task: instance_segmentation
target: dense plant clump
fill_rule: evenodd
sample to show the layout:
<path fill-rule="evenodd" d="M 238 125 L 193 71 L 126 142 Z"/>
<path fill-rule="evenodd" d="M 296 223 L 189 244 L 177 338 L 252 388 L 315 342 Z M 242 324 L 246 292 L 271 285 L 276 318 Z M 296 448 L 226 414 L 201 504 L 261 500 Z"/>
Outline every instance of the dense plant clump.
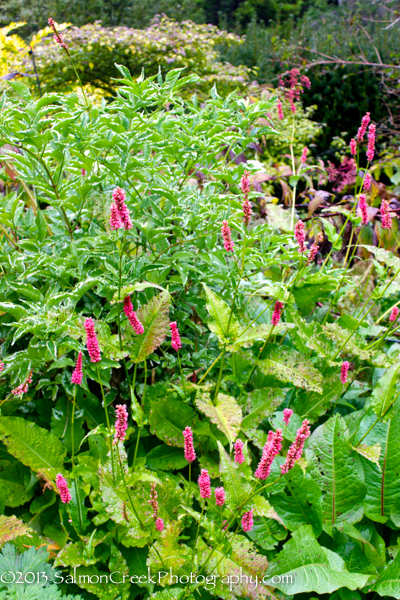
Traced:
<path fill-rule="evenodd" d="M 399 598 L 400 456 L 399 348 L 396 343 L 400 263 L 398 256 L 397 219 L 392 203 L 385 199 L 375 211 L 370 169 L 375 141 L 374 123 L 367 114 L 346 155 L 354 164 L 354 196 L 330 218 L 324 213 L 299 221 L 296 188 L 319 173 L 328 179 L 324 165 L 311 165 L 307 147 L 296 155 L 297 96 L 308 82 L 294 69 L 278 94 L 254 102 L 233 93 L 223 99 L 214 87 L 203 103 L 179 94 L 197 79 L 174 70 L 163 76 L 134 79 L 124 66 L 117 67 L 122 75 L 115 100 L 97 105 L 78 94 L 50 93 L 37 100 L 19 80 L 10 82 L 16 97 L 3 94 L 0 105 L 1 178 L 4 188 L 0 212 L 1 247 L 0 510 L 1 565 L 44 560 L 34 549 L 46 545 L 52 565 L 42 569 L 50 579 L 38 581 L 37 598 L 63 593 L 101 599 L 288 598 L 326 594 L 335 600 L 381 596 Z M 261 139 L 276 138 L 289 111 L 293 125 L 287 209 L 276 204 L 264 194 L 270 182 L 259 159 Z M 360 169 L 360 150 L 367 148 L 371 161 Z M 119 585 L 104 584 L 117 572 Z M 17 584 L 9 583 L 6 592 L 12 598 Z M 69 46 L 70 41 L 66 34 L 55 43 Z"/>

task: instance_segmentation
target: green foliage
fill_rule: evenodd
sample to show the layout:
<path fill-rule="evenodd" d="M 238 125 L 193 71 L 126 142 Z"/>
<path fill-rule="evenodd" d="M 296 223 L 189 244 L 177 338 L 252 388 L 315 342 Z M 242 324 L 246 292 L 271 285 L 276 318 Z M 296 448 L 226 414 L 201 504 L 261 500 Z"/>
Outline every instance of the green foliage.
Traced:
<path fill-rule="evenodd" d="M 21 81 L 1 99 L 0 140 L 3 149 L 1 175 L 5 190 L 0 202 L 1 264 L 0 297 L 1 358 L 0 399 L 0 544 L 10 543 L 2 554 L 18 561 L 14 549 L 32 548 L 21 556 L 32 571 L 30 560 L 48 560 L 34 550 L 45 544 L 64 579 L 58 590 L 53 583 L 39 592 L 41 597 L 57 600 L 63 592 L 101 600 L 168 599 L 249 597 L 249 586 L 234 579 L 239 571 L 258 580 L 258 597 L 280 598 L 280 593 L 311 599 L 317 594 L 369 600 L 368 589 L 397 598 L 398 534 L 400 528 L 399 457 L 400 421 L 397 346 L 391 343 L 395 325 L 388 325 L 386 288 L 396 283 L 399 259 L 387 250 L 363 247 L 373 284 L 357 307 L 345 300 L 354 286 L 348 261 L 320 246 L 326 260 L 307 260 L 293 237 L 290 213 L 281 205 L 279 221 L 264 217 L 259 139 L 280 134 L 266 129 L 265 116 L 275 112 L 276 96 L 246 102 L 238 93 L 222 96 L 215 86 L 204 101 L 180 95 L 195 79 L 178 71 L 134 79 L 123 64 L 117 94 L 109 103 L 87 104 L 79 94 L 53 93 L 37 100 Z M 109 221 L 115 187 L 123 189 L 133 227 L 124 230 Z M 264 480 L 256 476 L 257 464 L 272 451 L 265 443 L 280 428 L 283 440 Z M 85 319 L 92 317 L 102 358 L 94 364 L 87 353 Z M 243 224 L 243 174 L 249 171 L 252 214 L 249 226 Z M 122 300 L 128 295 L 145 333 L 135 334 Z M 197 459 L 188 464 L 183 431 L 190 426 Z M 83 382 L 73 385 L 70 376 L 80 351 L 83 357 Z M 226 252 L 220 228 L 224 220 L 229 224 L 235 251 Z M 117 571 L 128 579 L 119 586 L 99 582 Z M 71 498 L 67 503 L 56 482 L 57 474 L 65 476 Z M 211 477 L 211 497 L 205 488 L 196 484 L 203 468 Z M 118 405 L 127 406 L 128 426 L 115 422 Z M 343 360 L 351 361 L 347 382 L 340 381 Z M 216 502 L 215 488 L 224 487 L 226 498 L 222 506 Z M 210 587 L 190 578 L 191 574 L 212 578 Z M 243 461 L 235 458 L 238 438 L 243 442 Z M 169 326 L 174 321 L 179 329 L 180 345 Z M 33 586 L 25 592 L 34 600 L 40 595 Z M 308 233 L 310 246 L 316 234 L 314 223 Z M 279 468 L 293 456 L 288 473 Z M 285 408 L 295 411 L 287 425 Z M 312 434 L 299 439 L 299 427 Z M 181 579 L 169 582 L 169 570 Z M 345 218 L 338 239 L 344 238 Z"/>

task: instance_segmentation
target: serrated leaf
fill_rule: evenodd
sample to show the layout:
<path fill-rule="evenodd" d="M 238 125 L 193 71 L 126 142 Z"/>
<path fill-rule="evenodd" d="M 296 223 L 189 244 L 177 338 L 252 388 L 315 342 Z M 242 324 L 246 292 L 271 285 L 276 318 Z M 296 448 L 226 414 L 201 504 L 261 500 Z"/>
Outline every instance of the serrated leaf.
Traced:
<path fill-rule="evenodd" d="M 206 308 L 210 316 L 210 320 L 207 324 L 210 330 L 217 335 L 221 343 L 226 343 L 236 339 L 238 337 L 240 328 L 239 323 L 234 314 L 233 314 L 230 320 L 231 310 L 225 302 L 203 282 L 203 285 L 207 298 Z M 229 325 L 229 332 L 228 329 L 228 323 Z"/>
<path fill-rule="evenodd" d="M 400 362 L 397 362 L 388 369 L 378 381 L 372 392 L 370 397 L 366 404 L 366 409 L 371 407 L 377 416 L 386 422 L 391 416 L 393 412 L 393 405 L 398 393 L 397 385 L 399 380 Z"/>
<path fill-rule="evenodd" d="M 134 363 L 142 362 L 159 346 L 163 343 L 167 335 L 169 322 L 169 309 L 171 298 L 168 292 L 163 292 L 150 300 L 149 303 L 141 307 L 137 312 L 137 316 L 144 328 L 144 333 L 141 335 L 132 336 L 130 327 L 126 330 L 126 334 L 130 335 L 133 339 L 128 345 L 130 357 Z"/>
<path fill-rule="evenodd" d="M 280 575 L 280 581 L 274 584 L 279 590 L 287 594 L 296 594 L 314 592 L 321 594 L 330 594 L 336 590 L 343 587 L 353 590 L 365 586 L 370 576 L 347 572 L 344 561 L 339 555 L 320 545 L 317 541 L 310 525 L 303 525 L 297 531 L 293 532 L 290 540 L 284 545 L 282 550 L 270 564 L 265 575 L 265 579 L 271 579 L 276 575 Z M 279 578 L 275 577 L 274 582 Z"/>
<path fill-rule="evenodd" d="M 54 479 L 57 473 L 63 470 L 63 461 L 67 451 L 55 435 L 33 423 L 19 417 L 0 417 L 0 438 L 6 444 L 8 452 L 17 458 L 24 464 L 36 472 L 45 473 Z"/>
<path fill-rule="evenodd" d="M 336 414 L 312 433 L 306 451 L 306 456 L 312 476 L 322 491 L 321 507 L 323 527 L 326 532 L 331 534 L 335 526 L 342 524 L 344 520 L 354 523 L 360 520 L 363 514 L 363 507 L 362 502 L 365 496 L 366 490 L 362 465 L 359 456 L 351 450 L 349 439 L 349 433 L 345 422 L 342 417 Z"/>
<path fill-rule="evenodd" d="M 228 439 L 232 443 L 236 440 L 242 420 L 242 411 L 240 407 L 237 403 L 234 397 L 219 393 L 214 405 L 214 403 L 208 393 L 203 393 L 195 401 L 196 407 L 208 417 Z"/>
<path fill-rule="evenodd" d="M 291 348 L 272 343 L 267 345 L 266 352 L 266 357 L 257 361 L 257 365 L 264 375 L 273 375 L 281 381 L 291 383 L 295 386 L 320 393 L 322 393 L 322 386 L 323 376 L 312 364 L 308 358 Z"/>

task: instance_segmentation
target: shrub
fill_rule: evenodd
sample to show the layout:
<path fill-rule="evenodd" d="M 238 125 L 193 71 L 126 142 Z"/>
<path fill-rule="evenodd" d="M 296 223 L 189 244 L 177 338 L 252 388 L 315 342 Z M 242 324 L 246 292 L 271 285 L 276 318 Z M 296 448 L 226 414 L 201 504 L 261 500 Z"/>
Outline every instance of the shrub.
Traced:
<path fill-rule="evenodd" d="M 49 94 L 36 101 L 22 82 L 10 82 L 20 99 L 1 98 L 2 177 L 8 193 L 2 198 L 1 301 L 2 362 L 0 431 L 5 515 L 0 524 L 14 545 L 27 533 L 58 545 L 53 567 L 62 569 L 65 584 L 75 571 L 78 587 L 100 598 L 192 598 L 196 588 L 207 597 L 263 597 L 295 594 L 368 597 L 369 591 L 398 598 L 399 462 L 400 419 L 398 346 L 389 342 L 397 331 L 393 294 L 398 294 L 399 257 L 385 249 L 365 244 L 367 280 L 355 290 L 349 266 L 355 258 L 354 242 L 346 246 L 342 264 L 331 260 L 349 228 L 358 236 L 364 215 L 356 216 L 357 203 L 346 212 L 338 232 L 323 216 L 306 232 L 301 221 L 286 229 L 252 214 L 257 208 L 255 142 L 268 131 L 265 121 L 277 98 L 251 103 L 232 94 L 223 99 L 214 88 L 205 103 L 179 97 L 180 90 L 195 80 L 172 71 L 162 78 L 135 79 L 121 66 L 122 78 L 116 99 L 100 106 L 84 105 L 76 94 Z M 128 577 L 124 584 L 104 587 L 99 579 L 116 572 Z M 308 164 L 304 152 L 293 185 L 303 176 Z M 230 156 L 245 155 L 250 174 Z M 381 210 L 386 225 L 393 215 L 383 203 Z M 377 285 L 364 295 L 362 290 L 371 280 Z M 201 576 L 215 576 L 206 589 Z M 169 569 L 178 579 L 170 586 Z M 253 581 L 238 580 L 240 572 Z"/>

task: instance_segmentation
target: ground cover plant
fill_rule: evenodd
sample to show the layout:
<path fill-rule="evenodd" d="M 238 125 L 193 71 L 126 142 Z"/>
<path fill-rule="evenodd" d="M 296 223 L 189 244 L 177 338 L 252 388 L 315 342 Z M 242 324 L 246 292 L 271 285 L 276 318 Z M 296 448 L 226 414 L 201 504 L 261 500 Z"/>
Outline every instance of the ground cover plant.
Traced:
<path fill-rule="evenodd" d="M 292 137 L 291 205 L 288 211 L 270 201 L 265 219 L 260 198 L 258 147 L 262 136 L 278 137 L 284 111 L 296 115 L 296 102 L 310 82 L 296 70 L 282 77 L 279 96 L 253 102 L 234 93 L 222 98 L 215 87 L 205 101 L 180 95 L 197 77 L 172 70 L 165 77 L 135 78 L 121 65 L 117 95 L 113 102 L 94 105 L 82 94 L 51 93 L 37 100 L 20 80 L 10 82 L 15 96 L 3 94 L 0 105 L 1 175 L 4 186 L 0 218 L 2 237 L 0 299 L 1 320 L 0 481 L 0 568 L 23 579 L 21 589 L 12 577 L 0 582 L 2 597 L 149 598 L 161 599 L 215 598 L 399 598 L 400 454 L 399 348 L 396 342 L 400 264 L 395 213 L 387 199 L 374 211 L 372 181 L 369 169 L 375 158 L 375 125 L 366 114 L 346 154 L 355 163 L 354 202 L 338 207 L 335 222 L 320 214 L 305 222 L 295 213 L 296 188 L 321 165 L 313 165 L 306 147 L 296 156 Z M 368 168 L 359 168 L 360 149 L 367 151 Z M 363 243 L 363 234 L 375 231 L 371 244 Z M 361 285 L 355 286 L 355 268 L 361 269 Z"/>

